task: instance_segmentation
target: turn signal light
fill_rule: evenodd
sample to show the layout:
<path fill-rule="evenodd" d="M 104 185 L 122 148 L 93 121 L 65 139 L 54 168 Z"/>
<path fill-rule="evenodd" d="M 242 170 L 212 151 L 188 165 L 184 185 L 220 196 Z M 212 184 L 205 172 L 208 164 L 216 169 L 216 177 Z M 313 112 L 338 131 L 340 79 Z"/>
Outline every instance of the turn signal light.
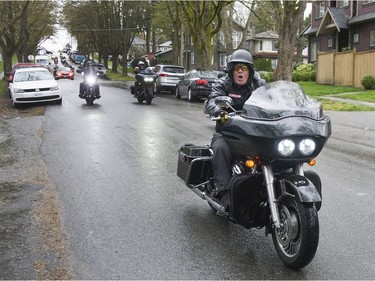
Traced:
<path fill-rule="evenodd" d="M 309 166 L 314 166 L 316 164 L 316 160 L 315 159 L 311 159 L 308 163 Z"/>
<path fill-rule="evenodd" d="M 251 168 L 253 168 L 256 164 L 254 160 L 250 159 L 245 162 L 246 167 Z"/>

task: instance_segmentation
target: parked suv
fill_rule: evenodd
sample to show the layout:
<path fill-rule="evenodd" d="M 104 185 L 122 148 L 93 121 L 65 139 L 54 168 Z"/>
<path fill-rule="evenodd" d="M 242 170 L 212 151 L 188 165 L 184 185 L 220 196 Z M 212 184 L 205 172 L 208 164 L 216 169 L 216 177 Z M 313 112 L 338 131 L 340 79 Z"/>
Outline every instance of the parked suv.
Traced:
<path fill-rule="evenodd" d="M 160 93 L 160 91 L 169 91 L 173 93 L 175 92 L 176 86 L 179 81 L 183 78 L 186 72 L 184 67 L 176 65 L 159 65 L 161 64 L 154 66 L 154 72 L 159 76 L 156 80 L 156 89 L 157 93 Z"/>

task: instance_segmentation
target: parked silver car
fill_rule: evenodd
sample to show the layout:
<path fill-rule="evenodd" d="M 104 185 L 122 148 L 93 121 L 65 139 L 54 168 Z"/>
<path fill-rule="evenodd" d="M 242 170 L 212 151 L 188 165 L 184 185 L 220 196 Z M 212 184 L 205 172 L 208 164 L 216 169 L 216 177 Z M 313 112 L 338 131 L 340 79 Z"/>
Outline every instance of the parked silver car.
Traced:
<path fill-rule="evenodd" d="M 163 65 L 159 64 L 154 67 L 154 71 L 158 76 L 156 80 L 156 90 L 158 94 L 162 91 L 168 91 L 172 93 L 175 93 L 176 86 L 178 83 L 184 76 L 186 72 L 185 68 L 181 66 L 175 65 Z"/>

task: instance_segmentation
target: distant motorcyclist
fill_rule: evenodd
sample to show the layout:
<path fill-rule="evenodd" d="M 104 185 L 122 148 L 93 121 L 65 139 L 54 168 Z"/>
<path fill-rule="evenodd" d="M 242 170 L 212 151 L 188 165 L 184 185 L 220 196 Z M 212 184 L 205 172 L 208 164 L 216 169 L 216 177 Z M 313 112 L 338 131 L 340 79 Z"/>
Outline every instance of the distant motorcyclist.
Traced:
<path fill-rule="evenodd" d="M 137 65 L 137 67 L 135 67 L 134 72 L 137 76 L 137 74 L 141 74 L 145 71 L 146 67 L 146 65 L 143 61 L 139 61 Z M 141 86 L 137 80 L 136 80 L 134 84 L 135 85 L 131 87 L 131 92 L 133 95 L 136 94 Z"/>
<path fill-rule="evenodd" d="M 80 98 L 84 98 L 84 93 L 87 89 L 87 80 L 91 75 L 91 77 L 95 77 L 96 80 L 97 78 L 97 72 L 92 61 L 88 61 L 87 65 L 83 72 L 83 82 L 80 83 L 80 87 L 79 96 Z M 99 88 L 99 84 L 96 84 L 95 87 L 95 92 L 97 96 L 98 100 L 101 97 Z"/>

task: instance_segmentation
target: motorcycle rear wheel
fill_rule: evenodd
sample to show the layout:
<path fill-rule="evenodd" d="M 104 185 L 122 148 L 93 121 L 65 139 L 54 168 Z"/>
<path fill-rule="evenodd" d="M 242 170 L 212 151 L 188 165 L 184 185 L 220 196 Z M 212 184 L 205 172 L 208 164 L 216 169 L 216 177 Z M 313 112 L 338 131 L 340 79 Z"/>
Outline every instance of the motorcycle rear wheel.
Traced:
<path fill-rule="evenodd" d="M 303 204 L 295 200 L 295 198 L 289 197 L 281 201 L 279 207 L 280 218 L 282 226 L 280 230 L 272 229 L 272 236 L 274 245 L 280 259 L 287 267 L 296 270 L 304 267 L 310 263 L 314 257 L 318 246 L 319 238 L 319 223 L 317 211 L 313 204 Z"/>

